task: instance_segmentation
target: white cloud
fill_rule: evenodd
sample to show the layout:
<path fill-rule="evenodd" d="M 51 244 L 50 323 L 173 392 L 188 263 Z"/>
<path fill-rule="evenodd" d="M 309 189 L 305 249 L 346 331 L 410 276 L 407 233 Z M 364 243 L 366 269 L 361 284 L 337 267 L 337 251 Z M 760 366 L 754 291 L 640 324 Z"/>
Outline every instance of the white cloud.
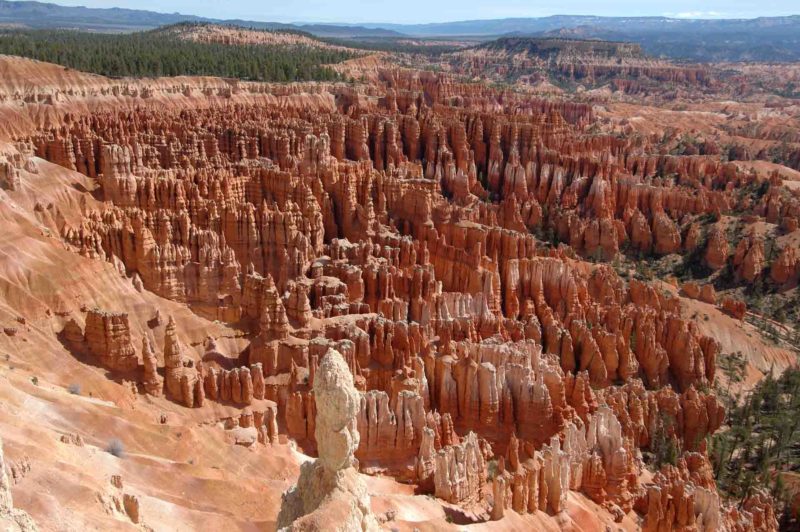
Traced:
<path fill-rule="evenodd" d="M 723 14 L 717 11 L 684 11 L 671 15 L 677 18 L 719 18 L 723 16 Z"/>
<path fill-rule="evenodd" d="M 720 18 L 724 18 L 726 14 L 715 11 L 685 11 L 687 12 L 667 13 L 663 14 L 668 17 L 684 19 L 697 19 Z"/>

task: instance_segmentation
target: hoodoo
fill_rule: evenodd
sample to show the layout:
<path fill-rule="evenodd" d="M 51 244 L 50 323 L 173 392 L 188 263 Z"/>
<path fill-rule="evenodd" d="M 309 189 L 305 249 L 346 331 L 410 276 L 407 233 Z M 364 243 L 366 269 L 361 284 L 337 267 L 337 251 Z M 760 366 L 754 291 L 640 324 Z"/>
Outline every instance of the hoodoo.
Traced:
<path fill-rule="evenodd" d="M 353 382 L 353 377 L 342 355 L 331 348 L 322 359 L 316 371 L 313 388 L 313 395 L 317 410 L 315 436 L 319 458 L 302 465 L 297 485 L 284 494 L 277 523 L 279 530 L 333 530 L 343 532 L 357 530 L 369 531 L 378 530 L 377 522 L 371 512 L 369 498 L 365 482 L 354 466 L 355 462 L 354 454 L 360 443 L 360 437 L 356 424 L 361 401 Z"/>

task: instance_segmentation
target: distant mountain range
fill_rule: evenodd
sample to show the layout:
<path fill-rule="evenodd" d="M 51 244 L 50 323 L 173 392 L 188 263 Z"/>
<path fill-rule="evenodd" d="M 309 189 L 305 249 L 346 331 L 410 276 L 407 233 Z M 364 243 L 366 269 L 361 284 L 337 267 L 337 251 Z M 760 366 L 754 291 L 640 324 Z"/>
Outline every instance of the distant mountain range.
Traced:
<path fill-rule="evenodd" d="M 93 8 L 68 6 L 32 1 L 16 1 L 0 0 L 0 26 L 40 29 L 73 29 L 112 32 L 140 31 L 182 22 L 203 22 L 236 25 L 261 29 L 291 30 L 308 32 L 322 37 L 357 38 L 375 38 L 398 37 L 402 35 L 392 30 L 379 28 L 369 28 L 351 25 L 317 24 L 291 24 L 234 19 L 228 20 L 213 19 L 177 13 L 162 13 L 143 10 L 116 8 Z"/>
<path fill-rule="evenodd" d="M 646 24 L 618 27 L 596 24 L 561 28 L 540 33 L 517 32 L 511 35 L 528 35 L 582 39 L 593 39 L 634 42 L 640 44 L 646 53 L 654 56 L 703 62 L 737 61 L 786 62 L 800 61 L 800 17 L 788 17 L 779 19 L 755 19 L 751 21 L 698 21 L 696 26 L 666 23 L 661 26 Z M 728 22 L 728 24 L 702 24 L 707 22 Z"/>
<path fill-rule="evenodd" d="M 543 33 L 561 29 L 568 29 L 582 27 L 599 27 L 609 31 L 629 32 L 634 31 L 659 33 L 665 31 L 680 33 L 729 33 L 733 31 L 796 30 L 800 25 L 800 15 L 780 17 L 766 17 L 751 19 L 681 19 L 662 17 L 613 17 L 570 15 L 556 15 L 547 17 L 531 18 L 513 18 L 420 24 L 396 24 L 370 23 L 360 24 L 361 27 L 386 29 L 417 37 L 466 36 L 494 36 L 512 33 Z"/>
<path fill-rule="evenodd" d="M 611 17 L 558 15 L 538 18 L 515 18 L 409 25 L 385 24 L 363 24 L 362 27 L 385 29 L 417 37 L 455 37 L 488 38 L 502 36 L 556 37 L 636 42 L 650 55 L 697 61 L 800 61 L 800 15 L 746 19 L 679 19 L 663 17 Z"/>
<path fill-rule="evenodd" d="M 637 43 L 650 55 L 697 61 L 800 61 L 800 15 L 746 19 L 724 19 L 702 20 L 655 17 L 609 17 L 560 15 L 536 18 L 514 18 L 422 24 L 397 24 L 385 23 L 339 24 L 285 23 L 239 20 L 220 20 L 176 13 L 172 14 L 130 9 L 71 7 L 41 2 L 0 0 L 0 26 L 36 28 L 65 28 L 108 32 L 144 30 L 180 22 L 204 22 L 237 25 L 261 29 L 299 30 L 323 37 L 354 39 L 397 39 L 410 36 L 415 38 L 456 37 L 484 40 L 506 36 L 528 36 L 625 41 Z"/>

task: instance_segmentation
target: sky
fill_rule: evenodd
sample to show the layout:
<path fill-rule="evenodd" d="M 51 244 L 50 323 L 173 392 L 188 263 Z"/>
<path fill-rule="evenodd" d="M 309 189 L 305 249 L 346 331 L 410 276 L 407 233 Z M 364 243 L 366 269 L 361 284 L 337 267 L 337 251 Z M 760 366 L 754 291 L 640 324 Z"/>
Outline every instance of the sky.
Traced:
<path fill-rule="evenodd" d="M 557 2 L 529 0 L 283 0 L 42 0 L 63 5 L 80 5 L 88 7 L 119 7 L 196 15 L 212 18 L 283 22 L 314 22 L 363 23 L 367 22 L 418 23 L 515 17 L 538 17 L 558 14 L 579 15 L 631 16 L 667 16 L 679 18 L 748 18 L 800 14 L 800 5 L 797 0 L 638 0 L 603 2 L 596 0 L 561 0 Z"/>

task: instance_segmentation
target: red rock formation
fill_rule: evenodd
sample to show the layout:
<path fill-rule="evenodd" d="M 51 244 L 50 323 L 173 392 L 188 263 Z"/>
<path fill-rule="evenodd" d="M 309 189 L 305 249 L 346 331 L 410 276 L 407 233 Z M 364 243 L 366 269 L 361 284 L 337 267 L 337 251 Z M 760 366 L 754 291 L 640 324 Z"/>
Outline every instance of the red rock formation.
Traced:
<path fill-rule="evenodd" d="M 702 301 L 711 304 L 716 304 L 717 298 L 716 292 L 712 284 L 706 284 L 702 286 L 701 291 L 699 298 Z"/>
<path fill-rule="evenodd" d="M 4 456 L 2 439 L 0 442 L 0 526 L 9 531 L 31 532 L 35 532 L 39 529 L 36 524 L 27 513 L 14 507 L 11 491 L 11 486 L 6 469 L 6 461 Z"/>
<path fill-rule="evenodd" d="M 700 299 L 701 288 L 697 283 L 693 282 L 686 282 L 681 287 L 682 294 L 692 299 Z"/>
<path fill-rule="evenodd" d="M 735 299 L 731 297 L 724 297 L 721 303 L 722 310 L 737 319 L 743 320 L 747 311 L 746 303 L 743 301 Z"/>
<path fill-rule="evenodd" d="M 723 230 L 718 226 L 714 226 L 710 232 L 705 254 L 705 261 L 708 266 L 714 270 L 720 270 L 727 262 L 729 251 L 727 238 Z"/>
<path fill-rule="evenodd" d="M 770 270 L 770 275 L 773 281 L 780 284 L 784 284 L 796 281 L 800 272 L 800 260 L 798 258 L 796 249 L 790 245 L 786 245 L 779 253 L 776 260 L 772 262 Z"/>
<path fill-rule="evenodd" d="M 437 497 L 452 503 L 463 503 L 480 500 L 480 492 L 486 477 L 484 458 L 476 435 L 470 432 L 460 443 L 444 447 L 435 454 L 435 470 L 434 477 L 435 493 Z"/>
<path fill-rule="evenodd" d="M 136 353 L 131 341 L 129 320 L 127 313 L 116 313 L 103 311 L 99 309 L 92 309 L 87 313 L 85 332 L 85 342 L 89 352 L 99 360 L 100 364 L 109 369 L 119 371 L 132 371 L 138 367 L 138 361 Z"/>
<path fill-rule="evenodd" d="M 653 222 L 653 230 L 654 250 L 656 254 L 663 255 L 673 253 L 679 250 L 681 246 L 681 238 L 675 223 L 664 213 L 662 212 L 655 215 Z"/>
<path fill-rule="evenodd" d="M 563 512 L 570 490 L 581 492 L 620 520 L 636 505 L 650 530 L 735 523 L 693 461 L 705 459 L 705 439 L 720 427 L 725 413 L 711 393 L 720 346 L 681 313 L 681 299 L 625 270 L 631 258 L 690 253 L 715 271 L 727 267 L 730 253 L 723 216 L 742 210 L 784 221 L 798 214 L 784 197 L 772 194 L 766 204 L 744 205 L 736 191 L 753 180 L 733 165 L 707 155 L 664 155 L 661 138 L 587 133 L 592 105 L 537 99 L 432 72 L 380 68 L 370 74 L 370 86 L 319 86 L 319 99 L 296 99 L 290 86 L 282 99 L 243 98 L 182 110 L 145 104 L 115 111 L 77 110 L 68 122 L 29 134 L 37 155 L 95 178 L 107 203 L 89 202 L 81 213 L 56 225 L 68 247 L 85 257 L 112 262 L 144 298 L 147 291 L 186 305 L 203 317 L 236 325 L 241 352 L 225 355 L 209 340 L 201 363 L 182 346 L 171 317 L 164 331 L 164 383 L 149 341 L 143 340 L 144 390 L 190 407 L 240 409 L 225 422 L 247 431 L 246 444 L 277 442 L 279 428 L 308 454 L 325 453 L 318 440 L 321 405 L 315 391 L 321 359 L 334 347 L 350 375 L 358 407 L 352 422 L 361 439 L 349 446 L 362 472 L 387 474 L 454 504 L 486 508 L 488 463 L 499 460 L 491 486 L 494 520 L 514 512 Z M 93 317 L 85 342 L 107 366 L 135 360 L 127 321 Z M 700 70 L 591 64 L 570 71 L 571 78 L 597 80 L 624 71 L 661 79 L 703 83 Z M 643 487 L 641 452 L 651 450 L 659 430 L 682 450 L 680 467 L 662 472 Z M 747 236 L 737 247 L 732 263 L 740 279 L 752 282 L 767 266 L 761 241 Z M 769 269 L 775 283 L 790 283 L 798 262 L 784 249 Z M 769 503 L 754 498 L 744 522 L 769 526 Z M 683 294 L 713 304 L 717 298 L 712 284 L 685 283 Z M 83 345 L 69 322 L 62 335 L 67 344 Z M 721 307 L 741 318 L 745 307 L 724 298 Z M 641 84 L 616 80 L 625 91 L 641 90 Z M 251 89 L 229 86 L 222 96 Z M 597 262 L 626 259 L 614 267 Z M 708 229 L 708 215 L 721 221 Z"/>
<path fill-rule="evenodd" d="M 765 266 L 765 261 L 763 243 L 760 239 L 756 239 L 752 237 L 747 237 L 739 241 L 733 259 L 733 263 L 737 276 L 746 281 L 752 283 L 756 278 L 760 276 Z"/>
<path fill-rule="evenodd" d="M 14 191 L 19 190 L 22 185 L 20 175 L 20 169 L 10 161 L 3 158 L 0 161 L 0 187 L 7 190 Z"/>
<path fill-rule="evenodd" d="M 717 298 L 716 292 L 712 284 L 706 284 L 699 286 L 694 282 L 686 282 L 681 287 L 682 294 L 692 299 L 696 299 L 711 304 L 716 304 Z"/>
<path fill-rule="evenodd" d="M 204 395 L 201 381 L 193 359 L 184 354 L 183 349 L 177 338 L 176 325 L 171 315 L 165 330 L 164 345 L 165 385 L 167 396 L 190 408 L 201 402 Z"/>

